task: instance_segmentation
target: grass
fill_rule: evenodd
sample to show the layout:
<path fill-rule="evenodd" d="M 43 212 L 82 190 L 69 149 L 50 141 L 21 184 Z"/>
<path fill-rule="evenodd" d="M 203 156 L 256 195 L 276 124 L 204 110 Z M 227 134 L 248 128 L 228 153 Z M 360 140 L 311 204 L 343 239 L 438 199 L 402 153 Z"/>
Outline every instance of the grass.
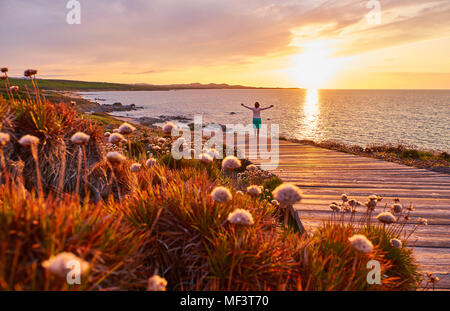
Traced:
<path fill-rule="evenodd" d="M 371 224 L 357 226 L 344 223 L 333 214 L 329 223 L 325 223 L 310 235 L 301 235 L 282 223 L 283 210 L 270 203 L 272 190 L 282 182 L 278 177 L 257 170 L 250 174 L 245 168 L 250 162 L 242 160 L 243 166 L 234 176 L 222 172 L 220 159 L 206 165 L 196 160 L 174 160 L 169 153 L 173 139 L 157 130 L 138 126 L 136 132 L 129 136 L 130 144 L 115 146 L 109 144 L 104 136 L 105 126 L 110 131 L 119 124 L 106 116 L 81 114 L 62 103 L 51 103 L 36 92 L 33 97 L 0 100 L 1 132 L 10 134 L 11 140 L 1 148 L 6 161 L 0 185 L 0 290 L 145 290 L 148 278 L 157 273 L 168 280 L 167 290 L 403 290 L 416 289 L 418 276 L 412 256 L 407 249 L 395 250 L 386 242 L 400 231 Z M 90 270 L 79 285 L 68 285 L 65 279 L 43 268 L 42 262 L 62 252 L 70 252 L 90 263 Z M 78 130 L 90 135 L 83 169 L 78 169 L 78 146 L 71 145 L 70 138 Z M 364 232 L 375 246 L 371 254 L 361 254 L 350 245 L 348 238 L 356 232 Z M 366 264 L 369 259 L 378 259 L 386 276 L 380 284 L 371 285 L 366 282 L 367 271 Z M 40 138 L 38 149 L 39 166 L 35 165 L 29 149 L 21 147 L 18 141 L 26 133 Z M 252 215 L 255 224 L 247 226 L 230 223 L 226 218 L 235 208 L 243 208 Z M 232 199 L 224 203 L 215 202 L 209 193 L 218 185 L 226 186 L 232 192 Z M 252 183 L 263 186 L 263 193 L 259 198 L 237 193 Z M 107 161 L 106 154 L 111 151 L 118 151 L 126 156 L 125 160 L 117 164 Z M 36 195 L 36 169 L 41 172 L 44 195 Z M 150 154 L 158 161 L 155 166 L 147 167 L 143 164 Z M 135 161 L 143 165 L 139 172 L 131 172 L 130 167 Z M 81 182 L 79 193 L 75 193 L 77 179 Z M 62 179 L 64 187 L 57 187 Z M 164 136 L 166 141 L 157 141 Z"/>

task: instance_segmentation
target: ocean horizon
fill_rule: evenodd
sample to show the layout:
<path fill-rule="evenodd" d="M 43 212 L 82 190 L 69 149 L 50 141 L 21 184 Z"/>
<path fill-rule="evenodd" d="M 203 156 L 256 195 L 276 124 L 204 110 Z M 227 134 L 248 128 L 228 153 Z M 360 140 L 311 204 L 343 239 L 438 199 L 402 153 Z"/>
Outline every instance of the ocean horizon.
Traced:
<path fill-rule="evenodd" d="M 262 111 L 262 122 L 269 125 L 274 123 L 280 125 L 280 135 L 292 139 L 304 139 L 316 141 L 333 141 L 365 147 L 374 144 L 402 144 L 418 148 L 450 152 L 450 90 L 330 90 L 284 89 L 201 89 L 203 90 L 188 89 L 186 90 L 158 91 L 126 91 L 82 92 L 78 93 L 84 98 L 104 104 L 119 102 L 125 105 L 134 104 L 142 109 L 124 112 L 114 112 L 113 115 L 133 118 L 166 116 L 171 117 L 185 117 L 192 120 L 194 116 L 202 116 L 204 123 L 233 124 L 251 124 L 251 112 L 239 104 L 253 105 L 256 100 L 264 107 L 274 105 L 273 109 Z"/>

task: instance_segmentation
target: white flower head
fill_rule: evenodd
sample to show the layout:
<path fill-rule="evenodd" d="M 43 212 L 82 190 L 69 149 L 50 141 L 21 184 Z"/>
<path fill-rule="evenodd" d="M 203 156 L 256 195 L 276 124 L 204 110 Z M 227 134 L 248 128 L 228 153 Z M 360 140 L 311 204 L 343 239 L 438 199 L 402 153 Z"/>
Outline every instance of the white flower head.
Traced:
<path fill-rule="evenodd" d="M 230 156 L 225 157 L 222 162 L 222 168 L 225 170 L 233 170 L 237 169 L 241 167 L 241 162 L 237 157 L 233 156 L 230 155 Z"/>
<path fill-rule="evenodd" d="M 248 194 L 255 197 L 261 194 L 262 192 L 261 186 L 255 185 L 249 185 L 246 190 Z"/>
<path fill-rule="evenodd" d="M 110 135 L 108 139 L 108 142 L 113 144 L 118 145 L 118 144 L 123 142 L 126 141 L 126 140 L 122 134 L 118 133 L 114 133 Z"/>
<path fill-rule="evenodd" d="M 118 130 L 119 133 L 124 135 L 128 135 L 132 133 L 136 130 L 136 128 L 130 124 L 125 122 L 126 123 L 121 124 Z"/>
<path fill-rule="evenodd" d="M 239 195 L 244 195 L 243 191 L 238 190 L 237 192 L 236 190 L 236 194 Z"/>
<path fill-rule="evenodd" d="M 66 277 L 69 272 L 73 269 L 73 261 L 78 262 L 80 269 L 81 276 L 90 270 L 90 264 L 84 260 L 69 252 L 62 252 L 57 255 L 52 257 L 46 261 L 42 262 L 42 267 L 44 268 L 52 274 L 61 277 Z"/>
<path fill-rule="evenodd" d="M 217 186 L 219 187 L 216 187 L 212 190 L 211 195 L 214 201 L 221 203 L 223 203 L 232 199 L 232 195 L 230 191 L 226 188 L 222 186 Z"/>
<path fill-rule="evenodd" d="M 10 135 L 6 133 L 0 132 L 0 148 L 6 145 L 6 144 L 10 142 Z"/>
<path fill-rule="evenodd" d="M 244 225 L 250 225 L 254 224 L 254 221 L 252 216 L 251 213 L 246 210 L 242 209 L 236 209 L 228 215 L 227 219 L 231 224 Z"/>
<path fill-rule="evenodd" d="M 394 203 L 391 207 L 391 208 L 394 213 L 399 214 L 402 212 L 402 208 L 403 209 L 401 204 L 399 203 Z"/>
<path fill-rule="evenodd" d="M 391 247 L 392 245 L 395 248 L 401 248 L 402 246 L 402 241 L 399 239 L 394 238 L 390 240 Z"/>
<path fill-rule="evenodd" d="M 281 204 L 276 200 L 275 199 L 271 201 L 271 204 L 275 206 L 279 206 Z"/>
<path fill-rule="evenodd" d="M 348 202 L 349 199 L 348 198 L 347 194 L 343 194 L 342 193 L 341 198 L 343 202 Z"/>
<path fill-rule="evenodd" d="M 19 144 L 23 146 L 24 147 L 31 147 L 31 146 L 39 144 L 39 138 L 35 136 L 29 135 L 25 135 L 19 140 Z"/>
<path fill-rule="evenodd" d="M 381 222 L 386 224 L 390 224 L 395 222 L 397 221 L 396 217 L 389 212 L 382 212 L 376 216 L 376 220 L 377 219 Z"/>
<path fill-rule="evenodd" d="M 142 164 L 137 163 L 133 163 L 130 167 L 131 172 L 136 173 L 140 171 L 142 166 L 140 165 Z"/>
<path fill-rule="evenodd" d="M 371 241 L 365 236 L 360 234 L 356 234 L 349 238 L 349 240 L 352 246 L 353 247 L 357 250 L 363 253 L 370 253 L 373 249 L 373 245 Z"/>
<path fill-rule="evenodd" d="M 247 165 L 246 170 L 250 171 L 254 171 L 258 170 L 258 167 L 256 165 L 252 164 L 248 165 L 248 167 Z"/>
<path fill-rule="evenodd" d="M 84 145 L 89 142 L 90 136 L 82 132 L 76 132 L 75 135 L 74 133 L 70 139 L 71 142 L 77 145 Z"/>
<path fill-rule="evenodd" d="M 200 155 L 200 161 L 205 164 L 211 163 L 213 160 L 213 159 L 209 154 L 203 153 L 201 154 Z"/>
<path fill-rule="evenodd" d="M 284 183 L 280 185 L 273 191 L 273 195 L 275 199 L 283 205 L 292 205 L 302 200 L 302 193 L 300 189 L 296 186 L 292 184 L 286 183 Z"/>
<path fill-rule="evenodd" d="M 166 291 L 166 287 L 168 283 L 166 279 L 161 277 L 157 275 L 155 275 L 148 279 L 147 291 Z"/>
<path fill-rule="evenodd" d="M 125 156 L 118 152 L 112 151 L 113 152 L 108 152 L 106 156 L 108 161 L 112 164 L 119 164 L 125 160 L 126 159 Z"/>
<path fill-rule="evenodd" d="M 177 126 L 172 122 L 169 121 L 165 123 L 162 128 L 164 133 L 171 133 L 173 129 L 177 129 Z"/>
<path fill-rule="evenodd" d="M 158 139 L 158 143 L 163 144 L 166 142 L 166 139 L 162 137 L 161 137 L 159 138 Z"/>
<path fill-rule="evenodd" d="M 104 137 L 108 138 L 111 134 L 110 132 L 105 132 L 104 135 Z"/>
<path fill-rule="evenodd" d="M 155 166 L 157 164 L 157 160 L 154 158 L 150 158 L 146 161 L 145 165 L 146 163 L 146 166 L 150 168 L 151 167 Z"/>

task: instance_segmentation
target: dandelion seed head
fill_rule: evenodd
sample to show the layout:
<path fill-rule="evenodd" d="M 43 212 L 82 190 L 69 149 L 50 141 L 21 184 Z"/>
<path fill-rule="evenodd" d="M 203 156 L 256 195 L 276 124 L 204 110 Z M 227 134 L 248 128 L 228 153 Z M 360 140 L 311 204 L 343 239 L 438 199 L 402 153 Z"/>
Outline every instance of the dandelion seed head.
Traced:
<path fill-rule="evenodd" d="M 349 240 L 353 248 L 363 253 L 370 253 L 373 249 L 373 245 L 371 241 L 365 236 L 360 234 L 356 234 L 349 238 Z"/>
<path fill-rule="evenodd" d="M 283 205 L 292 205 L 302 200 L 302 191 L 296 186 L 292 184 L 288 183 L 284 183 L 275 188 L 273 192 L 273 197 Z"/>
<path fill-rule="evenodd" d="M 150 278 L 149 278 L 147 287 L 147 291 L 166 291 L 166 287 L 168 283 L 166 279 L 161 277 L 158 275 L 154 275 Z"/>
<path fill-rule="evenodd" d="M 223 203 L 232 199 L 232 195 L 230 191 L 226 188 L 222 186 L 217 186 L 212 190 L 211 195 L 214 201 L 221 203 Z"/>
<path fill-rule="evenodd" d="M 83 145 L 89 142 L 90 136 L 82 132 L 76 132 L 75 135 L 74 133 L 70 139 L 71 142 L 78 145 Z"/>
<path fill-rule="evenodd" d="M 237 169 L 241 167 L 241 161 L 236 157 L 231 155 L 226 157 L 225 157 L 222 162 L 222 168 L 225 170 L 233 170 Z"/>
<path fill-rule="evenodd" d="M 39 138 L 35 136 L 29 135 L 24 135 L 26 136 L 21 136 L 23 137 L 19 140 L 19 144 L 24 147 L 30 147 L 34 145 L 38 145 L 39 143 Z"/>
<path fill-rule="evenodd" d="M 242 225 L 250 225 L 254 224 L 254 221 L 252 216 L 251 213 L 246 210 L 242 209 L 236 209 L 230 213 L 227 218 L 227 219 L 231 224 Z"/>
<path fill-rule="evenodd" d="M 52 274 L 61 277 L 66 277 L 67 275 L 72 269 L 71 261 L 75 261 L 79 262 L 80 272 L 82 275 L 89 271 L 90 267 L 90 264 L 84 260 L 69 252 L 62 252 L 57 255 L 52 257 L 46 261 L 42 262 L 42 267 L 44 268 Z"/>

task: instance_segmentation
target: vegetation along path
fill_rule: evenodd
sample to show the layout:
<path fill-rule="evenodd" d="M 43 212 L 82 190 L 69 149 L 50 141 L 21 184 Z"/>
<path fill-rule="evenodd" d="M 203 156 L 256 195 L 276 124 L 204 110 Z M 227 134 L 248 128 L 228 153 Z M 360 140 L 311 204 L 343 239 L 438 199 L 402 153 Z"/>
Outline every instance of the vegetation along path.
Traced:
<path fill-rule="evenodd" d="M 307 230 L 311 230 L 323 221 L 328 219 L 331 213 L 329 205 L 332 201 L 339 201 L 342 194 L 347 194 L 349 198 L 365 203 L 368 196 L 374 194 L 383 197 L 377 208 L 376 212 L 381 211 L 386 203 L 389 207 L 397 197 L 404 206 L 414 205 L 414 210 L 405 229 L 410 230 L 417 224 L 420 217 L 428 219 L 428 226 L 419 226 L 410 239 L 410 243 L 413 247 L 414 253 L 421 270 L 433 273 L 442 280 L 435 287 L 443 289 L 450 289 L 450 275 L 446 275 L 450 269 L 450 175 L 402 165 L 372 158 L 362 157 L 312 146 L 284 141 L 280 141 L 279 165 L 273 172 L 285 181 L 293 183 L 302 189 L 304 196 L 303 200 L 294 206 L 297 215 L 302 221 Z M 266 160 L 253 161 L 260 164 Z M 360 210 L 366 207 L 361 205 Z"/>

